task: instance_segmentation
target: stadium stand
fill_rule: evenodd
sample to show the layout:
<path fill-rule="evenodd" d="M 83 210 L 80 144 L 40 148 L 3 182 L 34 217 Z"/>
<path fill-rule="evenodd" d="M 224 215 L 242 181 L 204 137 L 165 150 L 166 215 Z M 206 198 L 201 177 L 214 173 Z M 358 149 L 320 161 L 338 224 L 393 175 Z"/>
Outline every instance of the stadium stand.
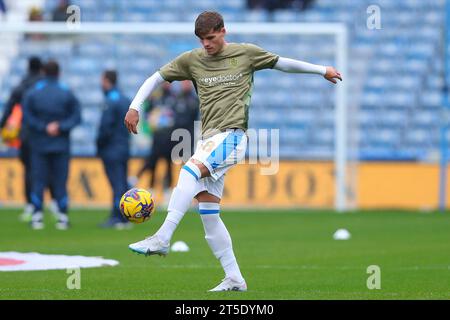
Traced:
<path fill-rule="evenodd" d="M 266 22 L 345 22 L 350 29 L 349 64 L 349 89 L 349 102 L 357 105 L 357 114 L 351 114 L 358 126 L 358 147 L 360 160 L 428 160 L 439 146 L 438 126 L 442 96 L 442 27 L 444 23 L 445 0 L 403 0 L 399 1 L 381 0 L 375 2 L 381 9 L 382 19 L 381 32 L 366 27 L 367 9 L 374 1 L 370 0 L 315 0 L 306 11 L 278 10 L 270 17 L 266 11 L 252 11 L 247 9 L 245 0 L 216 1 L 212 0 L 189 1 L 179 0 L 115 0 L 75 0 L 71 2 L 82 7 L 82 21 L 119 21 L 150 22 L 193 21 L 198 13 L 207 9 L 214 9 L 223 13 L 226 22 Z M 20 40 L 16 54 L 0 55 L 4 59 L 11 60 L 0 64 L 6 74 L 0 88 L 0 95 L 2 102 L 24 72 L 27 57 L 34 53 L 58 59 L 63 67 L 63 78 L 77 93 L 83 105 L 83 124 L 73 131 L 73 154 L 81 156 L 95 155 L 95 134 L 99 119 L 102 97 L 98 82 L 98 76 L 103 68 L 121 61 L 117 69 L 127 81 L 121 83 L 127 95 L 132 97 L 143 80 L 160 66 L 183 51 L 199 46 L 193 34 L 191 41 L 164 37 L 147 39 L 141 36 L 90 37 L 79 41 L 70 41 L 59 38 L 40 41 Z M 331 158 L 333 154 L 333 89 L 318 77 L 308 76 L 307 81 L 303 78 L 264 70 L 256 75 L 249 125 L 256 128 L 280 128 L 280 156 L 286 158 Z M 301 39 L 280 36 L 275 40 L 257 36 L 253 42 L 281 55 L 323 64 L 332 64 L 334 45 L 330 37 Z M 47 17 L 57 1 L 41 1 Z M 148 152 L 134 143 L 133 155 L 142 155 Z M 275 94 L 266 94 L 268 86 L 279 88 Z M 241 41 L 239 37 L 230 36 L 231 41 Z M 137 49 L 133 41 L 140 41 Z M 177 9 L 183 5 L 183 12 Z"/>

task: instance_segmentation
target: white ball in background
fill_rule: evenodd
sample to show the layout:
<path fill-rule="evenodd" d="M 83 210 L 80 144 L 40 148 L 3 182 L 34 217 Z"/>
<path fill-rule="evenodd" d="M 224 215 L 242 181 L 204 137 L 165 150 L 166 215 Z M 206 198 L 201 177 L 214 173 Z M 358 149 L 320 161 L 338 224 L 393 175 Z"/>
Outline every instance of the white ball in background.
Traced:
<path fill-rule="evenodd" d="M 189 247 L 188 246 L 185 242 L 181 241 L 176 241 L 171 247 L 171 251 L 176 252 L 187 252 L 189 251 Z"/>
<path fill-rule="evenodd" d="M 349 231 L 345 229 L 339 229 L 334 233 L 333 238 L 335 240 L 347 240 L 351 238 L 351 235 Z"/>

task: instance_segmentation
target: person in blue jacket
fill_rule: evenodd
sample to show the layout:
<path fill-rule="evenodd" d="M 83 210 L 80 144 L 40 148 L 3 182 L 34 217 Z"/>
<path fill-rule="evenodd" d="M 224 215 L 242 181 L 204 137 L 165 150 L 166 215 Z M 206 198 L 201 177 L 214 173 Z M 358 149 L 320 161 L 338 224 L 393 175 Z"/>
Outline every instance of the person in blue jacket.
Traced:
<path fill-rule="evenodd" d="M 33 87 L 38 81 L 42 79 L 42 62 L 40 58 L 36 56 L 31 56 L 28 61 L 28 71 L 18 86 L 13 89 L 9 99 L 8 100 L 5 105 L 3 114 L 0 120 L 0 129 L 4 128 L 7 124 L 8 119 L 11 115 L 16 105 L 20 105 L 23 98 L 27 90 Z M 28 140 L 27 128 L 22 124 L 20 131 L 20 140 L 21 142 L 19 150 L 19 158 L 23 166 L 24 178 L 24 194 L 27 203 L 22 214 L 19 219 L 25 222 L 30 222 L 34 209 L 31 200 L 31 159 L 30 144 Z"/>
<path fill-rule="evenodd" d="M 111 214 L 108 220 L 99 226 L 101 227 L 120 229 L 131 226 L 122 215 L 120 211 L 119 205 L 121 197 L 128 189 L 127 179 L 129 151 L 129 133 L 123 122 L 123 119 L 127 112 L 131 101 L 121 93 L 117 87 L 118 77 L 117 72 L 113 70 L 105 70 L 101 79 L 101 84 L 105 97 L 105 101 L 97 138 L 97 153 L 102 160 L 106 174 L 113 192 L 113 200 Z"/>
<path fill-rule="evenodd" d="M 43 194 L 46 186 L 50 185 L 54 193 L 54 197 L 58 205 L 59 212 L 57 216 L 56 229 L 65 230 L 69 227 L 69 221 L 67 213 L 68 207 L 68 198 L 66 185 L 68 176 L 70 156 L 70 131 L 81 122 L 80 106 L 78 100 L 67 86 L 59 81 L 59 64 L 53 60 L 49 60 L 44 66 L 44 78 L 36 83 L 25 95 L 23 99 L 23 120 L 28 129 L 31 148 L 31 164 L 32 184 L 31 199 L 34 209 L 30 227 L 37 230 L 44 228 L 43 217 Z"/>

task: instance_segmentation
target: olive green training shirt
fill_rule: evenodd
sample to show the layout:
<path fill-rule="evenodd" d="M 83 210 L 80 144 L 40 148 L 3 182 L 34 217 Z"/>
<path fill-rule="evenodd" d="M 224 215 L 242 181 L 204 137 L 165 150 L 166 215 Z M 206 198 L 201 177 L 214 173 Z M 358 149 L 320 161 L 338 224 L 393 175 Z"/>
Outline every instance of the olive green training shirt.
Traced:
<path fill-rule="evenodd" d="M 164 80 L 171 82 L 177 80 L 192 80 L 199 96 L 202 125 L 202 132 L 204 136 L 216 130 L 224 131 L 233 128 L 239 128 L 244 130 L 248 129 L 248 112 L 253 86 L 253 73 L 259 70 L 273 68 L 278 60 L 279 56 L 269 52 L 253 44 L 239 43 L 228 43 L 221 52 L 212 56 L 207 54 L 204 49 L 198 48 L 184 53 L 169 63 L 162 67 L 159 71 Z"/>

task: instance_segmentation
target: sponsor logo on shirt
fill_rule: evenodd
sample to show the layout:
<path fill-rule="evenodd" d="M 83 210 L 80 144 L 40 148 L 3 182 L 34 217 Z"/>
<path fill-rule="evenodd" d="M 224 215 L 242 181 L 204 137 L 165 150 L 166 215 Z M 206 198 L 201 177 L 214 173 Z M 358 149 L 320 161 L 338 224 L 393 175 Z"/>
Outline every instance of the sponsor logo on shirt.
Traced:
<path fill-rule="evenodd" d="M 200 82 L 208 86 L 214 86 L 221 85 L 226 86 L 235 85 L 237 81 L 241 80 L 244 74 L 240 73 L 238 74 L 220 75 L 216 76 L 199 78 Z"/>

